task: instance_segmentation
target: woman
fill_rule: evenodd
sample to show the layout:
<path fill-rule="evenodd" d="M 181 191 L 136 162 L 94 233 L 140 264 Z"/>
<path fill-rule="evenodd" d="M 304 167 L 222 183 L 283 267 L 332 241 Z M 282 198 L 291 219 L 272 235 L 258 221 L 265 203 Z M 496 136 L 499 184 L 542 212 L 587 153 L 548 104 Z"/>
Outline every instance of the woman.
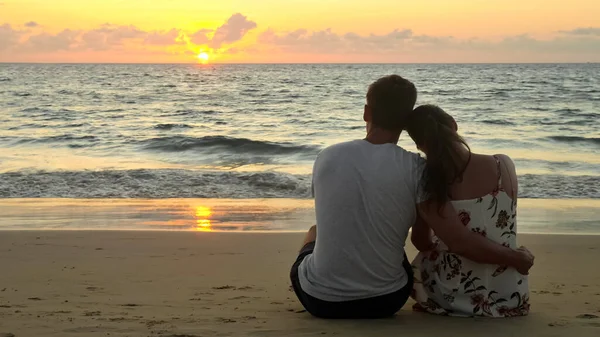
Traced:
<path fill-rule="evenodd" d="M 514 164 L 507 155 L 485 155 L 472 153 L 468 145 L 457 132 L 458 128 L 454 119 L 437 106 L 425 105 L 416 108 L 409 119 L 406 129 L 420 150 L 424 152 L 427 158 L 423 175 L 422 189 L 425 194 L 440 206 L 449 200 L 458 213 L 462 223 L 474 232 L 478 233 L 497 243 L 516 249 L 517 224 L 516 219 L 517 195 L 517 179 Z M 442 315 L 502 317 L 527 315 L 529 311 L 529 301 L 527 276 L 521 275 L 514 269 L 503 266 L 478 264 L 450 252 L 445 244 L 437 239 L 424 221 L 418 220 L 413 227 L 411 240 L 420 252 L 413 262 L 415 274 L 415 284 L 412 296 L 417 302 L 414 309 Z"/>

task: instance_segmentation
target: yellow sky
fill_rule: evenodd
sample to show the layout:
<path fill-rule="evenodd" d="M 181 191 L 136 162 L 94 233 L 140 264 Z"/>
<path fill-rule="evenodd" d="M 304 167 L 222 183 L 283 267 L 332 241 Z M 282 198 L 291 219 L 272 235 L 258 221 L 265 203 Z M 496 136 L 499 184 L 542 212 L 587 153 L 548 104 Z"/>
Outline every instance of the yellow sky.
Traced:
<path fill-rule="evenodd" d="M 243 62 L 250 59 L 258 62 L 285 61 L 281 55 L 285 55 L 290 60 L 301 59 L 302 50 L 285 39 L 270 42 L 268 46 L 259 37 L 269 28 L 279 36 L 303 28 L 309 34 L 330 28 L 338 37 L 351 32 L 363 36 L 388 34 L 394 30 L 411 29 L 414 35 L 434 37 L 455 37 L 453 51 L 447 45 L 443 53 L 470 62 L 478 57 L 510 57 L 510 46 L 500 46 L 494 51 L 464 49 L 464 42 L 472 38 L 490 43 L 525 34 L 542 41 L 562 40 L 553 45 L 541 44 L 538 50 L 534 48 L 516 58 L 529 63 L 538 51 L 541 57 L 547 57 L 548 49 L 558 58 L 577 61 L 586 53 L 594 61 L 598 61 L 595 48 L 600 46 L 600 0 L 557 1 L 553 0 L 409 0 L 221 0 L 217 1 L 205 0 L 62 0 L 58 1 L 36 0 L 0 0 L 0 26 L 8 23 L 13 31 L 20 30 L 17 40 L 12 39 L 13 47 L 0 47 L 0 61 L 14 61 L 24 59 L 36 61 L 82 58 L 82 62 L 96 62 L 98 57 L 128 61 L 138 58 L 160 62 L 191 62 L 191 56 L 184 53 L 186 48 L 149 47 L 150 53 L 144 53 L 145 47 L 124 49 L 123 45 L 134 45 L 134 40 L 124 43 L 114 50 L 91 51 L 82 46 L 59 50 L 49 50 L 36 54 L 19 46 L 27 43 L 29 36 L 43 33 L 56 34 L 66 29 L 83 32 L 95 29 L 106 23 L 117 25 L 133 25 L 137 29 L 149 32 L 176 29 L 188 34 L 201 29 L 216 30 L 237 12 L 256 24 L 237 40 L 224 43 L 214 52 L 214 57 L 222 61 Z M 380 45 L 366 53 L 356 56 L 356 61 L 408 61 L 421 58 L 435 60 L 436 45 L 427 49 L 411 40 L 402 50 L 388 50 Z M 344 47 L 328 50 L 316 49 L 306 54 L 312 59 L 324 59 L 335 62 L 337 53 L 341 59 L 348 59 L 348 50 L 352 50 L 351 41 L 344 41 Z M 557 35 L 557 31 L 571 31 L 580 28 L 595 29 L 587 33 L 565 36 Z M 211 47 L 198 45 L 191 48 L 193 52 Z M 40 26 L 27 28 L 23 24 L 33 21 Z M 359 49 L 372 46 L 367 40 Z M 313 45 L 310 39 L 302 41 L 309 47 Z"/>

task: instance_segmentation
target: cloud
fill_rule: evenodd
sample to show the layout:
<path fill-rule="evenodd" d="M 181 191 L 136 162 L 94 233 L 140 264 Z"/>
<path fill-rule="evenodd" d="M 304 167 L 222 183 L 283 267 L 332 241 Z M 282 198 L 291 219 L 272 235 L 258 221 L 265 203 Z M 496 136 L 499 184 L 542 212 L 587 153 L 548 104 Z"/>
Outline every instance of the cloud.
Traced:
<path fill-rule="evenodd" d="M 144 43 L 148 44 L 157 45 L 171 45 L 176 43 L 182 32 L 178 29 L 172 29 L 167 31 L 152 31 L 146 34 L 144 39 Z"/>
<path fill-rule="evenodd" d="M 375 34 L 363 35 L 351 32 L 344 34 L 336 34 L 330 29 L 311 32 L 305 29 L 299 29 L 288 33 L 279 34 L 272 30 L 268 30 L 259 36 L 259 41 L 266 44 L 270 44 L 282 47 L 283 50 L 288 52 L 311 53 L 371 53 L 374 51 L 382 52 L 396 50 L 404 47 L 406 43 L 412 39 L 421 39 L 421 42 L 426 42 L 423 37 L 415 37 L 411 29 L 400 30 L 396 29 L 387 34 L 379 35 Z"/>
<path fill-rule="evenodd" d="M 207 29 L 201 29 L 189 35 L 189 37 L 191 42 L 199 45 L 208 43 L 211 39 L 209 38 L 208 34 L 213 32 L 213 30 Z"/>
<path fill-rule="evenodd" d="M 352 32 L 343 34 L 338 34 L 329 29 L 311 32 L 305 29 L 300 29 L 289 32 L 279 33 L 270 29 L 260 34 L 259 43 L 277 48 L 280 52 L 291 53 L 297 53 L 336 55 L 363 55 L 367 54 L 376 55 L 413 55 L 449 51 L 501 51 L 507 53 L 519 53 L 523 52 L 538 53 L 591 52 L 600 52 L 600 43 L 590 35 L 596 34 L 596 28 L 574 29 L 572 35 L 582 35 L 580 36 L 561 36 L 545 40 L 537 39 L 526 34 L 508 37 L 496 42 L 483 40 L 478 38 L 460 39 L 449 36 L 416 35 L 411 29 L 394 30 L 386 34 L 369 34 L 363 35 Z"/>
<path fill-rule="evenodd" d="M 173 45 L 178 43 L 177 40 L 181 32 L 177 29 L 173 29 L 166 31 L 143 31 L 134 26 L 104 24 L 97 28 L 85 31 L 66 29 L 56 34 L 42 33 L 29 36 L 23 44 L 18 47 L 29 52 L 33 50 L 47 52 L 72 50 L 73 51 L 91 50 L 96 51 L 104 51 L 123 47 L 126 41 L 138 41 L 144 44 L 151 45 Z M 5 43 L 2 45 L 15 44 L 18 42 L 14 37 L 12 40 Z M 4 41 L 2 36 L 4 36 L 0 27 L 0 41 Z"/>
<path fill-rule="evenodd" d="M 508 36 L 498 41 L 480 38 L 459 38 L 451 36 L 419 34 L 410 29 L 395 29 L 385 33 L 366 33 L 347 32 L 339 33 L 331 29 L 311 30 L 301 28 L 289 31 L 265 30 L 258 34 L 255 43 L 236 43 L 245 38 L 249 32 L 257 28 L 257 23 L 238 13 L 232 15 L 221 25 L 215 29 L 204 28 L 191 31 L 174 28 L 163 30 L 144 30 L 132 25 L 104 24 L 88 30 L 65 29 L 57 33 L 38 30 L 39 24 L 32 21 L 16 28 L 8 24 L 0 25 L 0 47 L 2 60 L 32 59 L 45 57 L 68 58 L 81 52 L 92 51 L 96 55 L 115 55 L 115 59 L 133 56 L 144 56 L 146 60 L 159 60 L 166 55 L 185 58 L 189 55 L 196 55 L 201 48 L 213 48 L 216 55 L 220 55 L 224 61 L 281 62 L 389 62 L 502 62 L 537 61 L 552 62 L 575 61 L 579 62 L 600 61 L 600 28 L 583 27 L 553 32 L 550 38 L 541 39 L 527 34 Z M 66 51 L 73 53 L 58 53 Z"/>
<path fill-rule="evenodd" d="M 233 15 L 221 26 L 217 28 L 211 40 L 211 47 L 215 48 L 219 48 L 223 44 L 229 44 L 237 41 L 242 39 L 249 31 L 257 27 L 256 23 L 247 19 L 247 17 L 239 13 Z"/>
<path fill-rule="evenodd" d="M 69 50 L 70 49 L 77 44 L 77 38 L 81 31 L 66 29 L 54 35 L 46 33 L 43 33 L 29 37 L 24 46 L 25 49 L 37 52 L 49 52 Z"/>
<path fill-rule="evenodd" d="M 108 24 L 104 24 L 99 28 L 87 31 L 82 34 L 80 47 L 85 49 L 98 50 L 107 50 L 122 45 L 125 40 L 132 39 L 140 39 L 146 37 L 147 33 L 131 25 L 127 26 L 120 26 Z"/>
<path fill-rule="evenodd" d="M 559 31 L 559 33 L 563 34 L 572 35 L 593 36 L 600 36 L 600 27 L 581 27 L 583 28 L 578 28 L 571 30 L 563 31 Z"/>
<path fill-rule="evenodd" d="M 23 32 L 13 29 L 11 25 L 7 24 L 2 24 L 4 25 L 0 25 L 0 50 L 5 50 L 16 44 L 19 40 L 23 33 Z"/>
<path fill-rule="evenodd" d="M 493 46 L 498 50 L 520 52 L 522 51 L 548 54 L 575 53 L 600 53 L 600 41 L 599 41 L 593 37 L 583 36 L 578 36 L 558 37 L 545 40 L 537 39 L 526 34 L 518 35 L 519 36 L 508 37 L 504 39 L 499 43 Z"/>
<path fill-rule="evenodd" d="M 243 38 L 248 32 L 256 27 L 256 23 L 249 20 L 241 14 L 234 14 L 222 25 L 215 30 L 203 28 L 189 34 L 177 28 L 166 30 L 145 31 L 132 25 L 116 25 L 107 23 L 91 30 L 80 30 L 66 29 L 54 34 L 44 32 L 31 35 L 31 31 L 19 31 L 6 24 L 0 26 L 0 49 L 15 48 L 22 52 L 32 52 L 81 51 L 85 50 L 102 51 L 121 49 L 129 42 L 138 41 L 138 49 L 146 45 L 155 46 L 188 45 L 188 49 L 195 49 L 194 45 L 208 45 L 217 48 L 225 44 L 231 44 Z M 38 23 L 32 21 L 25 24 L 28 28 L 39 27 Z M 26 39 L 20 44 L 21 38 L 27 35 Z"/>

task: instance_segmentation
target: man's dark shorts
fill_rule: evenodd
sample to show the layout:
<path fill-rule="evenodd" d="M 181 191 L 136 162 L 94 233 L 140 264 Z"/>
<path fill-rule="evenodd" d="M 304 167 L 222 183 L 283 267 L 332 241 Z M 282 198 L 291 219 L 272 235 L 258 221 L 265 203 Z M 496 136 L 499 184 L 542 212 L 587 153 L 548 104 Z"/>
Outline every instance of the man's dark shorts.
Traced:
<path fill-rule="evenodd" d="M 324 318 L 350 319 L 371 318 L 383 318 L 392 316 L 401 309 L 408 299 L 413 288 L 413 272 L 410 264 L 405 256 L 403 265 L 408 276 L 408 282 L 403 288 L 393 293 L 375 297 L 364 299 L 340 302 L 331 302 L 318 299 L 308 294 L 302 290 L 299 280 L 298 270 L 299 266 L 305 257 L 313 253 L 315 242 L 310 242 L 303 247 L 291 269 L 290 277 L 293 289 L 301 303 L 308 312 L 317 317 Z"/>

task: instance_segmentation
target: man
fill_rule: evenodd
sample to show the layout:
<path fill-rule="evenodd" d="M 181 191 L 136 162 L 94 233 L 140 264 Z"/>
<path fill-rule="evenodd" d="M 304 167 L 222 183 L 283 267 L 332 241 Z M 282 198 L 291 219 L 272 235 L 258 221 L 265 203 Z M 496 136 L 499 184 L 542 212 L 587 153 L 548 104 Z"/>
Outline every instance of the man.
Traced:
<path fill-rule="evenodd" d="M 409 230 L 416 220 L 417 212 L 449 247 L 455 253 L 477 262 L 504 265 L 516 268 L 526 274 L 533 263 L 533 257 L 525 250 L 513 250 L 494 243 L 472 232 L 463 226 L 452 206 L 447 204 L 439 214 L 437 205 L 420 195 L 419 183 L 422 175 L 422 160 L 419 155 L 406 151 L 397 145 L 406 118 L 413 109 L 417 98 L 416 88 L 411 82 L 397 75 L 380 78 L 369 87 L 363 118 L 366 123 L 367 135 L 365 139 L 340 143 L 324 149 L 315 161 L 313 172 L 313 186 L 317 223 L 308 232 L 302 249 L 291 271 L 291 279 L 294 290 L 305 309 L 315 316 L 325 318 L 376 318 L 394 315 L 406 302 L 413 288 L 412 270 L 404 251 L 404 246 Z"/>

